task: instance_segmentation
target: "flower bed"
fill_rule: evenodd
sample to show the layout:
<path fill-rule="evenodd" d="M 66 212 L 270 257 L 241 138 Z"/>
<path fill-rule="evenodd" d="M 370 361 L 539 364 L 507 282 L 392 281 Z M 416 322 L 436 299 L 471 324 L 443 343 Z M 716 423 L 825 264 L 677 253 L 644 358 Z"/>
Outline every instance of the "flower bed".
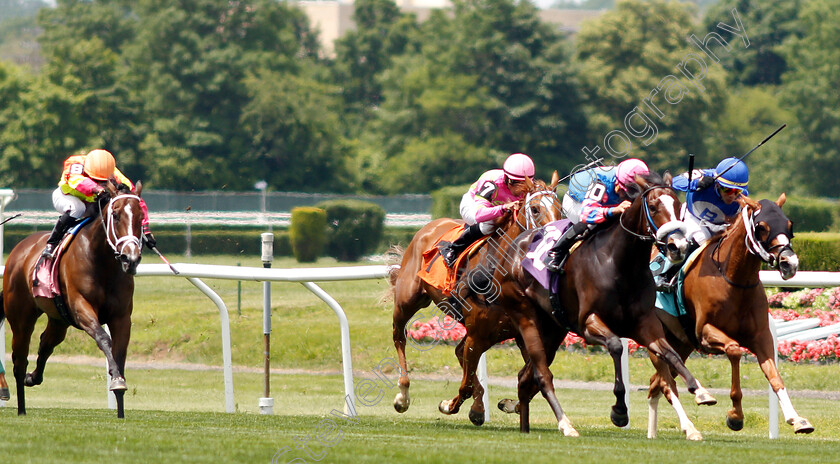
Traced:
<path fill-rule="evenodd" d="M 767 295 L 771 314 L 774 318 L 786 321 L 813 318 L 818 318 L 820 327 L 840 323 L 840 287 L 826 289 L 805 289 L 794 292 L 783 292 L 776 289 L 767 289 Z M 800 363 L 827 363 L 840 361 L 840 339 L 836 336 L 831 336 L 825 339 L 810 341 L 779 341 L 778 350 L 780 359 Z M 448 316 L 444 317 L 443 324 L 436 315 L 427 322 L 419 320 L 414 322 L 408 332 L 410 337 L 428 346 L 437 339 L 439 343 L 455 345 L 465 336 L 466 330 L 464 326 Z M 605 347 L 587 345 L 581 337 L 571 333 L 565 337 L 562 347 L 570 351 L 595 352 L 606 352 Z M 633 354 L 641 347 L 631 340 L 629 344 L 629 353 Z M 515 345 L 514 339 L 504 341 L 503 345 Z"/>

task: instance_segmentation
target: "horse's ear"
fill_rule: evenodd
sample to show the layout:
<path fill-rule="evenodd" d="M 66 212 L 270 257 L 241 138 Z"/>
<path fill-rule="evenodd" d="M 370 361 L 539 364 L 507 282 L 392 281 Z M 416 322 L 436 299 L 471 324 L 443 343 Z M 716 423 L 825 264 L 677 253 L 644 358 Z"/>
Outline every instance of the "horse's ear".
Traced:
<path fill-rule="evenodd" d="M 143 188 L 142 181 L 140 180 L 138 180 L 135 184 L 134 188 L 133 193 L 138 196 L 141 196 L 142 188 Z"/>
<path fill-rule="evenodd" d="M 118 189 L 115 178 L 111 176 L 105 184 L 105 188 L 111 197 L 115 197 L 118 193 Z"/>
<path fill-rule="evenodd" d="M 642 191 L 646 190 L 650 187 L 649 186 L 648 182 L 641 176 L 637 174 L 634 177 L 634 182 L 641 187 Z"/>
<path fill-rule="evenodd" d="M 530 177 L 526 176 L 525 177 L 525 183 L 529 192 L 533 192 L 535 189 L 535 185 L 533 181 Z"/>
<path fill-rule="evenodd" d="M 556 169 L 553 173 L 549 187 L 550 190 L 554 191 L 556 187 L 559 182 L 559 175 L 557 170 Z"/>
<path fill-rule="evenodd" d="M 776 201 L 775 203 L 780 207 L 781 207 L 785 204 L 786 200 L 786 194 L 783 192 L 782 192 L 779 197 Z"/>
<path fill-rule="evenodd" d="M 671 171 L 666 171 L 663 177 L 663 181 L 665 185 L 670 186 L 672 186 L 672 174 L 669 172 Z"/>
<path fill-rule="evenodd" d="M 754 209 L 755 210 L 760 209 L 760 204 L 756 201 L 749 197 L 741 195 L 738 200 L 740 202 L 744 205 L 748 206 Z"/>

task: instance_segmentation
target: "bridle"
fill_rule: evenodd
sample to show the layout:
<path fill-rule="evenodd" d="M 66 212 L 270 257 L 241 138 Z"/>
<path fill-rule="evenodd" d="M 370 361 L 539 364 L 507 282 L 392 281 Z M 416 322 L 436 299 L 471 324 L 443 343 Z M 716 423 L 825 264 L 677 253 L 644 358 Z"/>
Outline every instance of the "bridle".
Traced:
<path fill-rule="evenodd" d="M 519 216 L 518 211 L 514 211 L 515 219 L 520 226 L 525 230 L 535 228 L 539 226 L 538 220 L 539 221 L 543 215 L 535 215 L 528 206 L 533 199 L 540 197 L 545 197 L 540 200 L 540 204 L 546 209 L 550 208 L 558 198 L 557 194 L 552 190 L 546 189 L 528 193 L 523 201 L 523 208 L 527 209 L 524 213 L 525 219 L 525 228 L 519 221 Z"/>
<path fill-rule="evenodd" d="M 651 191 L 661 188 L 669 189 L 675 191 L 671 186 L 661 185 L 663 186 L 652 186 L 643 191 L 637 198 L 641 198 L 642 206 L 640 209 L 640 219 L 645 220 L 645 234 L 640 234 L 631 230 L 625 225 L 623 220 L 626 209 L 619 218 L 619 222 L 624 231 L 642 241 L 649 242 L 653 242 L 660 251 L 664 253 L 667 245 L 667 241 L 670 236 L 677 232 L 684 232 L 684 222 L 677 220 L 673 220 L 668 222 L 660 227 L 657 227 L 653 220 L 647 200 L 647 196 Z"/>
<path fill-rule="evenodd" d="M 113 251 L 117 259 L 125 255 L 124 251 L 126 246 L 133 244 L 142 250 L 141 242 L 140 238 L 130 234 L 118 238 L 113 212 L 113 205 L 116 200 L 121 199 L 136 199 L 139 203 L 140 197 L 134 194 L 120 193 L 109 200 L 107 205 L 106 214 L 103 214 L 101 202 L 99 208 L 101 223 L 106 235 L 106 240 L 108 244 Z"/>

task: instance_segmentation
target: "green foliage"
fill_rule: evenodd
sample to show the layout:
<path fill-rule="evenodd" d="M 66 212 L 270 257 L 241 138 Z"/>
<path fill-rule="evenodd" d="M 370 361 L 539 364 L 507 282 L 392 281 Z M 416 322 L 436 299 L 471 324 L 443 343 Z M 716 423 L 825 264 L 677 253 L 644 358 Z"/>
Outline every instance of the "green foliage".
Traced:
<path fill-rule="evenodd" d="M 451 218 L 460 218 L 460 203 L 463 196 L 469 188 L 470 184 L 465 185 L 444 187 L 430 193 L 433 199 L 432 214 L 433 219 L 446 217 Z"/>
<path fill-rule="evenodd" d="M 291 210 L 291 217 L 290 238 L 294 255 L 298 262 L 315 262 L 322 253 L 326 242 L 327 215 L 326 211 L 320 208 L 306 207 L 298 207 Z"/>
<path fill-rule="evenodd" d="M 799 258 L 800 264 L 799 269 L 806 271 L 840 271 L 840 234 L 836 233 L 804 233 L 802 234 L 797 234 L 792 242 L 793 248 Z"/>
<path fill-rule="evenodd" d="M 793 223 L 796 232 L 823 232 L 840 229 L 840 206 L 837 201 L 816 198 L 802 197 L 788 197 L 783 207 L 785 213 Z"/>
<path fill-rule="evenodd" d="M 393 246 L 398 246 L 405 249 L 419 230 L 419 227 L 386 227 L 384 231 L 382 239 L 378 248 L 376 251 L 379 254 L 385 253 Z"/>
<path fill-rule="evenodd" d="M 840 62 L 840 12 L 840 0 L 826 0 L 817 2 L 805 2 L 799 14 L 800 24 L 803 30 L 802 37 L 791 37 L 782 48 L 789 70 L 783 75 L 782 100 L 797 118 L 803 134 L 798 144 L 793 147 L 798 159 L 797 170 L 792 173 L 800 182 L 806 183 L 812 194 L 835 197 L 840 189 L 840 179 L 836 174 L 840 168 L 840 96 L 836 90 L 840 82 L 836 63 Z"/>
<path fill-rule="evenodd" d="M 704 140 L 711 120 L 722 104 L 725 87 L 725 70 L 710 61 L 706 61 L 706 74 L 701 83 L 702 91 L 679 71 L 678 67 L 688 55 L 698 50 L 690 48 L 685 39 L 694 29 L 691 7 L 678 2 L 629 0 L 618 3 L 614 9 L 593 20 L 584 23 L 577 38 L 577 53 L 588 99 L 590 121 L 601 149 L 597 156 L 610 157 L 604 152 L 611 150 L 613 156 L 629 155 L 645 159 L 656 170 L 685 170 L 686 155 L 705 151 Z M 700 65 L 693 62 L 686 65 L 690 72 L 699 73 Z M 624 141 L 615 136 L 607 138 L 615 129 L 624 132 Z M 644 101 L 645 97 L 661 111 L 660 117 Z M 626 122 L 627 117 L 636 109 L 636 114 Z M 635 128 L 636 135 L 628 128 L 628 124 Z M 739 49 L 733 48 L 732 53 L 738 53 Z M 648 119 L 644 123 L 641 113 Z M 658 88 L 658 94 L 650 95 Z M 655 125 L 656 133 L 650 128 Z"/>
<path fill-rule="evenodd" d="M 340 261 L 356 261 L 377 249 L 382 238 L 384 226 L 385 212 L 383 208 L 374 203 L 357 200 L 331 200 L 320 203 L 316 206 L 326 211 L 326 220 L 329 227 L 327 241 L 327 253 Z"/>

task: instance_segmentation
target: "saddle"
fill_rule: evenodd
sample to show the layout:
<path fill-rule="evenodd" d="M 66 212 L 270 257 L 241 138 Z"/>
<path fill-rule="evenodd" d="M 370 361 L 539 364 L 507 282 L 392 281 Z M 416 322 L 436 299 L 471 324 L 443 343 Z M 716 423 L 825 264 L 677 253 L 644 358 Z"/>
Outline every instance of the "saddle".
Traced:
<path fill-rule="evenodd" d="M 52 299 L 59 313 L 64 321 L 70 325 L 76 326 L 73 320 L 70 316 L 69 311 L 60 290 L 58 267 L 60 261 L 68 247 L 80 230 L 93 219 L 89 216 L 82 219 L 69 229 L 56 248 L 54 258 L 48 258 L 40 257 L 33 270 L 32 287 L 32 293 L 34 297 L 40 297 Z"/>
<path fill-rule="evenodd" d="M 447 267 L 440 253 L 441 246 L 446 242 L 450 242 L 458 238 L 465 229 L 465 225 L 459 225 L 447 231 L 435 241 L 433 245 L 423 253 L 423 265 L 416 275 L 424 281 L 433 287 L 442 291 L 448 297 L 455 288 L 460 275 L 459 271 L 463 263 L 467 260 L 488 240 L 489 236 L 484 237 L 469 245 L 465 251 L 459 255 L 452 268 Z"/>

